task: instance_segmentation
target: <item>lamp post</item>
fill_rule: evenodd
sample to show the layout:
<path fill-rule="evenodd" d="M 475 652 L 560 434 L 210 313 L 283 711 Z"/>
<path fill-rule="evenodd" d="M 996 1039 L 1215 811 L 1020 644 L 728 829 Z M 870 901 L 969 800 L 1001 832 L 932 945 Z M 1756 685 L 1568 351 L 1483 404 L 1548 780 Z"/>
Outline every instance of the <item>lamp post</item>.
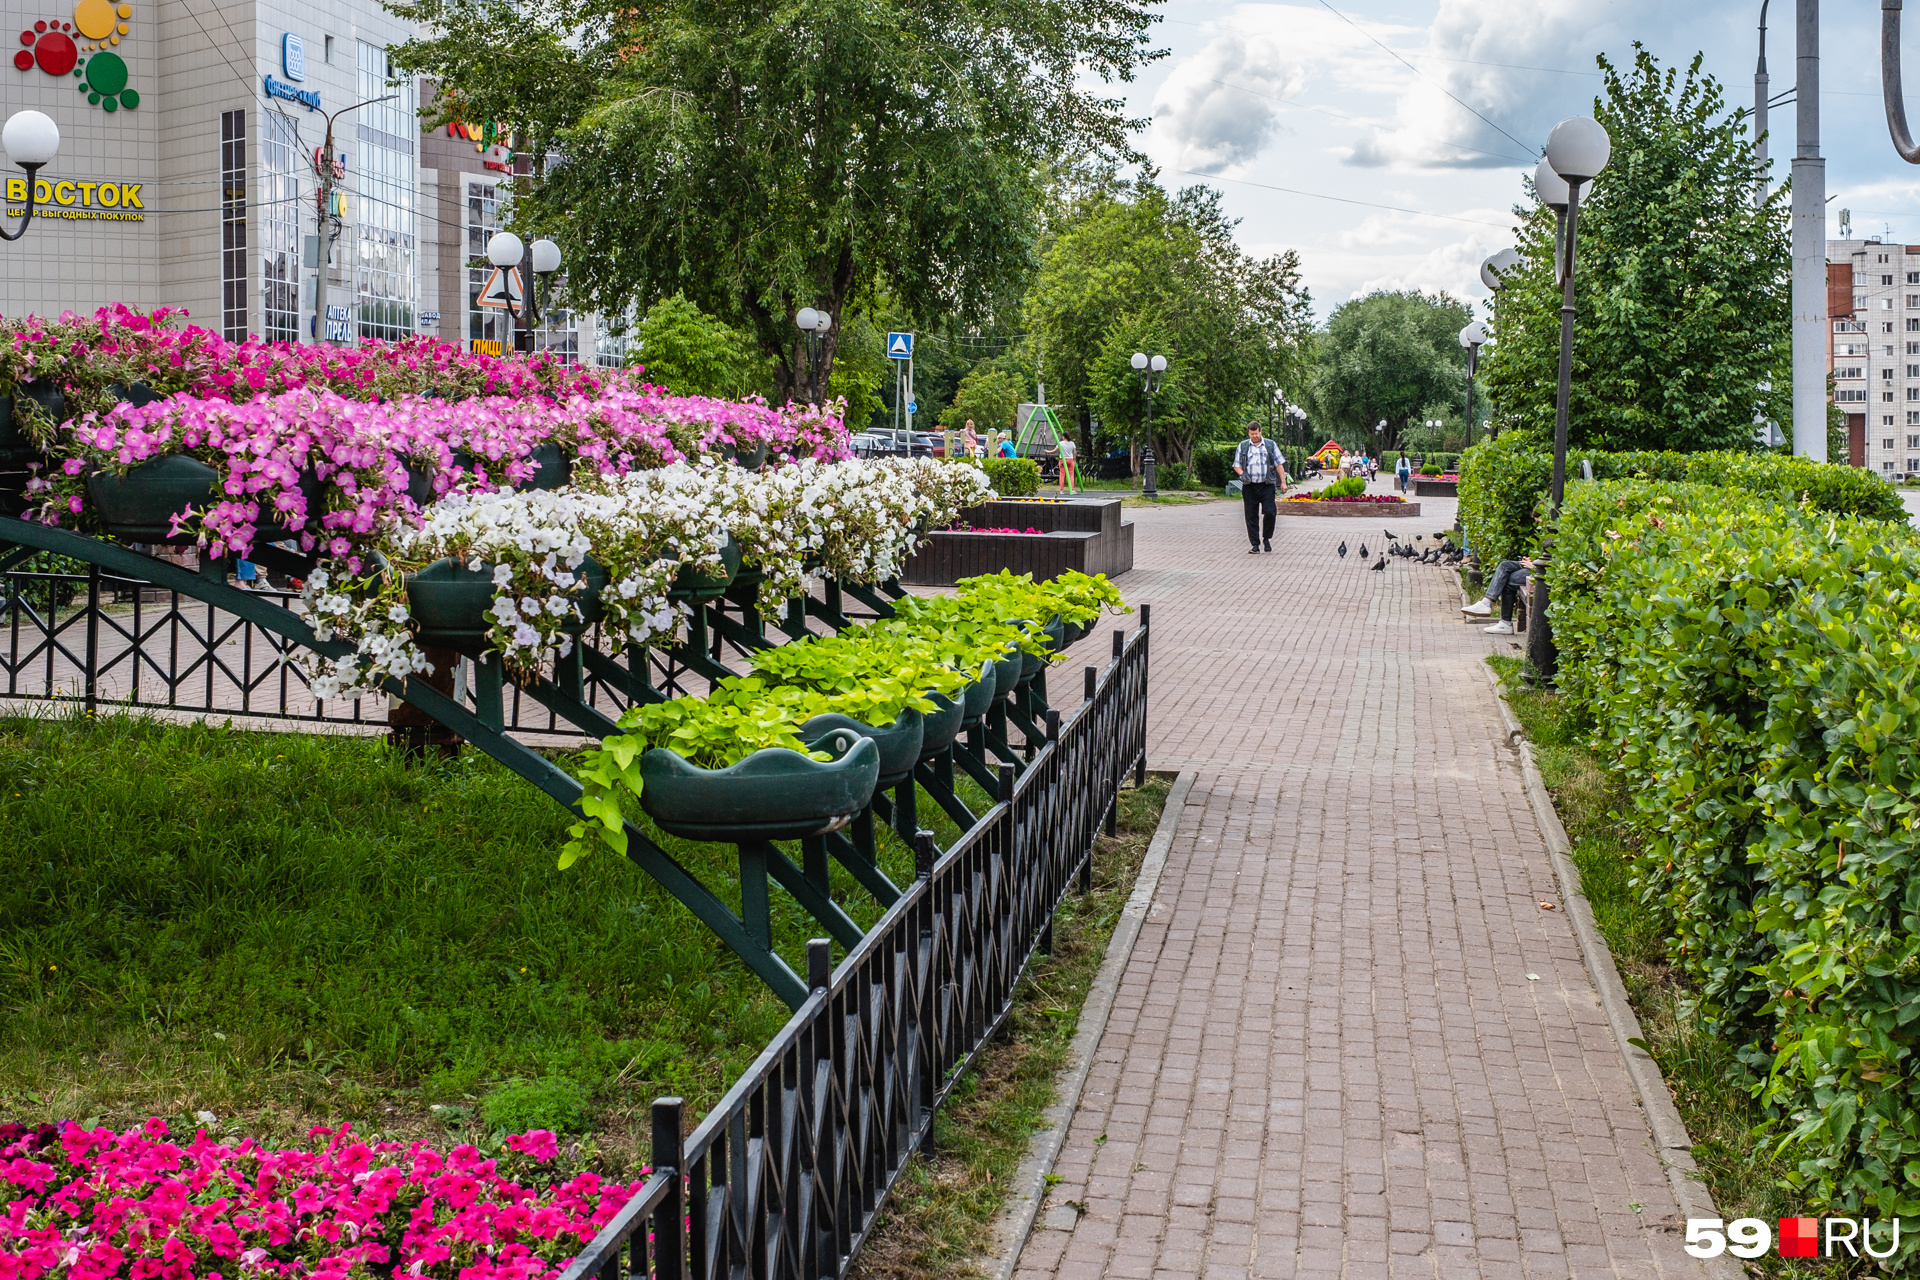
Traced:
<path fill-rule="evenodd" d="M 322 250 L 317 268 L 315 290 L 314 337 L 321 342 L 332 341 L 326 335 L 329 282 L 328 276 L 331 245 L 339 238 L 343 224 L 343 218 L 334 212 L 334 185 L 345 178 L 345 161 L 334 159 L 334 126 L 339 117 L 362 108 L 395 99 L 399 94 L 387 94 L 380 97 L 351 104 L 328 115 L 323 145 L 312 157 L 318 182 L 316 231 L 328 248 Z"/>
<path fill-rule="evenodd" d="M 1487 341 L 1488 335 L 1485 325 L 1478 321 L 1472 321 L 1459 332 L 1459 343 L 1467 351 L 1467 371 L 1468 375 L 1467 400 L 1466 445 L 1470 449 L 1473 443 L 1474 411 L 1474 386 L 1477 367 L 1477 356 L 1479 348 Z"/>
<path fill-rule="evenodd" d="M 829 312 L 811 307 L 803 307 L 796 313 L 795 324 L 804 336 L 807 348 L 808 372 L 807 383 L 810 403 L 818 404 L 822 399 L 818 376 L 820 343 L 824 334 L 831 328 L 832 320 Z M 908 427 L 912 425 L 909 418 Z"/>
<path fill-rule="evenodd" d="M 23 110 L 12 115 L 0 129 L 0 148 L 26 173 L 24 213 L 19 229 L 10 232 L 0 225 L 0 238 L 14 242 L 23 236 L 33 217 L 36 201 L 37 172 L 57 155 L 60 143 L 59 131 L 54 121 L 42 112 Z"/>
<path fill-rule="evenodd" d="M 1166 355 L 1135 352 L 1131 358 L 1131 366 L 1142 374 L 1142 385 L 1147 398 L 1146 433 L 1145 444 L 1141 454 L 1144 481 L 1143 496 L 1150 500 L 1158 500 L 1155 484 L 1155 460 L 1151 422 L 1152 416 L 1153 397 L 1161 385 L 1168 363 Z"/>
<path fill-rule="evenodd" d="M 1550 553 L 1554 525 L 1561 510 L 1564 495 L 1575 306 L 1575 269 L 1580 188 L 1604 170 L 1610 154 L 1610 139 L 1603 127 L 1589 117 L 1571 117 L 1557 124 L 1548 138 L 1546 164 L 1566 184 L 1567 196 L 1560 270 L 1563 294 L 1553 461 L 1548 527 L 1542 552 Z M 1547 616 L 1548 595 L 1544 578 L 1537 572 L 1530 575 L 1533 605 L 1530 611 L 1528 653 L 1533 670 L 1543 679 L 1550 682 L 1558 664 Z"/>
<path fill-rule="evenodd" d="M 1489 305 L 1497 320 L 1498 299 L 1504 286 L 1504 276 L 1521 263 L 1521 257 L 1516 249 L 1509 247 L 1498 251 L 1485 260 L 1480 269 L 1481 280 L 1494 296 Z M 1488 439 L 1497 437 L 1497 430 L 1490 421 Z M 1468 426 L 1470 439 L 1471 421 Z"/>
<path fill-rule="evenodd" d="M 518 320 L 514 337 L 515 351 L 530 353 L 535 349 L 534 327 L 541 320 L 536 292 L 539 282 L 551 276 L 560 269 L 561 255 L 558 246 L 550 239 L 535 240 L 530 247 L 532 281 L 522 281 L 520 306 L 509 310 Z M 487 255 L 491 263 L 503 271 L 517 274 L 518 267 L 527 251 L 518 235 L 503 231 L 490 238 L 487 245 Z M 513 292 L 509 285 L 509 303 Z"/>
<path fill-rule="evenodd" d="M 1299 433 L 1303 431 L 1307 417 L 1306 411 L 1297 405 L 1289 405 L 1286 410 L 1286 416 L 1294 432 Z"/>

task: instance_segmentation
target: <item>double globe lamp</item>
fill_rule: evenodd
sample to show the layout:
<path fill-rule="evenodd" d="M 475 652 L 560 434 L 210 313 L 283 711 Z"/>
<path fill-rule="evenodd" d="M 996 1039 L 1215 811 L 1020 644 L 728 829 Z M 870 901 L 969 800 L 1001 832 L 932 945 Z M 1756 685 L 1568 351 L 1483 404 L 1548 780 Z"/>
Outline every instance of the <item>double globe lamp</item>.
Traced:
<path fill-rule="evenodd" d="M 1167 356 L 1157 353 L 1150 356 L 1142 352 L 1134 352 L 1131 357 L 1131 367 L 1142 374 L 1142 384 L 1147 400 L 1145 443 L 1141 455 L 1143 474 L 1143 498 L 1157 500 L 1155 472 L 1156 457 L 1153 449 L 1152 418 L 1153 397 L 1160 387 L 1164 373 L 1168 366 Z"/>
<path fill-rule="evenodd" d="M 0 129 L 0 149 L 26 173 L 25 213 L 18 229 L 11 231 L 0 225 L 0 238 L 13 242 L 24 235 L 35 209 L 37 172 L 57 156 L 60 143 L 59 131 L 53 119 L 38 111 L 24 110 L 13 114 Z"/>
<path fill-rule="evenodd" d="M 832 327 L 832 317 L 828 311 L 807 306 L 800 308 L 795 315 L 795 324 L 804 336 L 808 352 L 808 384 L 811 389 L 810 402 L 819 403 L 822 398 L 819 384 L 820 346 L 824 336 Z"/>
<path fill-rule="evenodd" d="M 548 239 L 535 240 L 530 246 L 524 246 L 520 237 L 510 232 L 501 231 L 491 237 L 486 245 L 489 262 L 503 271 L 513 271 L 530 254 L 530 267 L 536 281 L 550 277 L 560 269 L 561 253 L 556 243 Z M 534 346 L 533 326 L 540 320 L 534 281 L 524 285 L 517 315 L 522 325 L 515 332 L 515 349 L 531 352 Z M 509 302 L 513 298 L 509 289 Z"/>

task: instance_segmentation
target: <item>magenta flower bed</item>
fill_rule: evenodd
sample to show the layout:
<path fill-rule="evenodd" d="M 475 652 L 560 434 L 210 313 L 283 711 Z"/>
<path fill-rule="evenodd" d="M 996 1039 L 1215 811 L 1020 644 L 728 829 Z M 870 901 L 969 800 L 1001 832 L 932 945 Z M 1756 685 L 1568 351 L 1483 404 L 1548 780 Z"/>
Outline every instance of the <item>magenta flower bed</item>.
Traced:
<path fill-rule="evenodd" d="M 1366 494 L 1322 499 L 1320 500 L 1333 503 L 1376 504 L 1398 504 L 1405 500 L 1396 495 Z"/>
<path fill-rule="evenodd" d="M 0 1175 L 8 1202 L 0 1219 L 0 1280 L 34 1280 L 53 1273 L 76 1280 L 225 1280 L 253 1276 L 287 1280 L 375 1275 L 443 1280 L 543 1280 L 558 1273 L 641 1186 L 556 1169 L 558 1146 L 553 1133 L 539 1130 L 507 1139 L 508 1155 L 490 1160 L 469 1144 L 442 1154 L 421 1143 L 363 1142 L 347 1126 L 314 1129 L 315 1149 L 263 1149 L 250 1139 L 229 1147 L 199 1131 L 185 1146 L 170 1141 L 166 1124 L 157 1118 L 119 1135 L 106 1128 L 0 1126 Z"/>
<path fill-rule="evenodd" d="M 1032 527 L 1026 529 L 973 527 L 963 528 L 956 527 L 946 531 L 960 533 L 1012 534 L 1043 535 L 1045 531 Z"/>

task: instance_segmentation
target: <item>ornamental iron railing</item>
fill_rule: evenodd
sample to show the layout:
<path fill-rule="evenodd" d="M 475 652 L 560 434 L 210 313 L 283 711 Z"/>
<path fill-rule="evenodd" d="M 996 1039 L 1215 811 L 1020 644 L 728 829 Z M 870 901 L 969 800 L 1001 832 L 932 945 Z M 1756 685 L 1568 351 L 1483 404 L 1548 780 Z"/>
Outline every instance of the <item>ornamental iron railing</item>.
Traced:
<path fill-rule="evenodd" d="M 943 855 L 923 833 L 915 842 L 917 878 L 834 971 L 828 941 L 809 944 L 808 999 L 689 1137 L 680 1098 L 662 1098 L 653 1104 L 653 1172 L 623 1210 L 573 1261 L 561 1280 L 818 1280 L 845 1275 L 912 1153 L 930 1142 L 934 1114 L 962 1072 L 1005 1021 L 1024 967 L 1036 952 L 1050 951 L 1052 916 L 1070 889 L 1090 887 L 1092 841 L 1102 820 L 1111 828 L 1120 781 L 1129 772 L 1144 781 L 1149 617 L 1129 636 L 1115 632 L 1115 654 L 1104 670 L 1085 669 L 1085 698 L 1070 714 L 1047 713 L 1047 742 L 1017 778 L 1011 765 L 1000 766 L 997 802 Z"/>

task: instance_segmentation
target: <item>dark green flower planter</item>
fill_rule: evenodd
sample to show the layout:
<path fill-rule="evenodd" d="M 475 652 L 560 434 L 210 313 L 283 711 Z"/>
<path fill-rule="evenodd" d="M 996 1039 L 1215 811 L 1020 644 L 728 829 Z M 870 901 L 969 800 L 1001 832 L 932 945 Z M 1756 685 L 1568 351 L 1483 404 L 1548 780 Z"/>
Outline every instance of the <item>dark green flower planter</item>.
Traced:
<path fill-rule="evenodd" d="M 261 522 L 256 526 L 255 545 L 293 538 L 304 532 L 319 536 L 323 530 L 319 519 L 325 512 L 326 497 L 332 483 L 320 480 L 312 470 L 301 472 L 298 487 L 304 497 L 307 516 L 304 524 L 299 530 L 271 518 L 279 513 L 272 505 L 272 495 L 260 496 Z"/>
<path fill-rule="evenodd" d="M 822 735 L 815 748 L 835 754 L 831 762 L 818 762 L 796 751 L 773 747 L 757 751 L 732 766 L 717 770 L 700 769 L 669 749 L 655 748 L 641 756 L 641 807 L 663 831 L 689 840 L 737 843 L 797 839 L 838 829 L 867 806 L 879 781 L 880 752 L 876 743 L 864 735 L 844 730 Z"/>
<path fill-rule="evenodd" d="M 1052 621 L 1044 628 L 1049 642 L 1050 653 L 1058 653 L 1064 650 L 1068 643 L 1066 622 L 1057 614 Z"/>
<path fill-rule="evenodd" d="M 435 470 L 427 466 L 410 463 L 405 465 L 406 477 L 406 494 L 416 507 L 423 510 L 435 499 L 434 484 L 437 474 Z"/>
<path fill-rule="evenodd" d="M 21 401 L 33 402 L 55 423 L 65 422 L 67 415 L 66 401 L 63 393 L 50 381 L 42 379 L 17 383 L 15 390 L 16 408 L 24 414 L 26 406 Z"/>
<path fill-rule="evenodd" d="M 963 697 L 963 723 L 967 726 L 974 724 L 990 709 L 996 693 L 998 663 L 984 663 L 981 675 L 966 687 Z"/>
<path fill-rule="evenodd" d="M 740 570 L 742 562 L 742 549 L 729 532 L 721 550 L 722 574 L 716 575 L 685 567 L 677 573 L 669 593 L 670 598 L 678 600 L 703 601 L 712 599 L 724 594 L 733 578 Z"/>
<path fill-rule="evenodd" d="M 961 729 L 966 705 L 964 695 L 959 699 L 950 699 L 938 693 L 929 693 L 928 698 L 937 706 L 935 711 L 923 714 L 923 737 L 918 759 L 925 760 L 937 756 L 950 746 Z"/>
<path fill-rule="evenodd" d="M 756 470 L 763 466 L 767 457 L 768 447 L 766 441 L 760 441 L 752 450 L 742 451 L 736 445 L 735 456 L 736 463 L 745 469 Z"/>
<path fill-rule="evenodd" d="M 89 495 L 108 533 L 116 538 L 153 543 L 191 541 L 187 535 L 174 533 L 171 517 L 192 507 L 204 507 L 213 500 L 219 473 L 212 467 L 184 455 L 165 455 L 129 469 L 123 476 L 96 470 L 87 480 Z"/>
<path fill-rule="evenodd" d="M 725 598 L 736 604 L 757 607 L 759 589 L 764 579 L 764 571 L 757 568 L 742 568 L 732 576 L 724 592 Z"/>
<path fill-rule="evenodd" d="M 406 587 L 408 606 L 421 642 L 471 650 L 483 645 L 486 632 L 494 625 L 490 615 L 496 591 L 492 578 L 493 566 L 487 563 L 477 572 L 452 559 L 442 557 L 407 579 Z M 609 579 L 604 569 L 589 557 L 582 565 L 581 572 L 588 584 L 579 604 L 583 616 L 562 629 L 576 636 L 600 617 L 604 609 L 599 598 Z"/>
<path fill-rule="evenodd" d="M 995 685 L 994 698 L 1003 698 L 1012 694 L 1023 679 L 1025 659 L 1023 652 L 1010 644 L 1007 657 L 994 662 Z"/>
<path fill-rule="evenodd" d="M 138 407 L 168 398 L 141 381 L 129 384 L 113 383 L 106 390 L 110 398 Z"/>
<path fill-rule="evenodd" d="M 909 777 L 919 758 L 924 736 L 924 718 L 920 712 L 910 709 L 902 711 L 890 726 L 876 727 L 837 713 L 829 713 L 813 717 L 801 727 L 800 738 L 812 747 L 838 731 L 850 730 L 873 740 L 880 751 L 879 787 L 891 786 Z"/>
<path fill-rule="evenodd" d="M 535 446 L 528 456 L 528 462 L 538 464 L 539 469 L 518 487 L 526 489 L 552 491 L 568 485 L 572 481 L 573 459 L 564 457 L 560 445 L 548 443 Z"/>

